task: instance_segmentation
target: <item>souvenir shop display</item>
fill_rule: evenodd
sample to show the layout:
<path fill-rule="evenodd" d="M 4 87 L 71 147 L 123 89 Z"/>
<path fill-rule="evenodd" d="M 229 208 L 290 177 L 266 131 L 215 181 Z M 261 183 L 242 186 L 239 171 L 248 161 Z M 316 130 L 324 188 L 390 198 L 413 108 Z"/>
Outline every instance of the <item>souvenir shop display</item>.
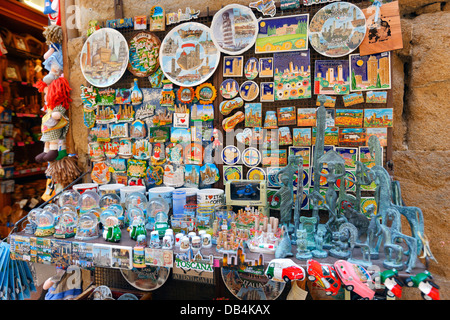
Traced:
<path fill-rule="evenodd" d="M 80 52 L 79 67 L 86 83 L 79 87 L 82 108 L 70 108 L 72 88 L 62 74 L 62 30 L 52 23 L 44 29 L 49 46 L 43 66 L 50 73 L 35 85 L 44 98 L 41 141 L 46 145 L 35 161 L 49 163 L 46 173 L 62 192 L 44 206 L 37 206 L 26 215 L 26 229 L 10 236 L 10 246 L 0 242 L 0 266 L 10 261 L 23 290 L 9 290 L 9 299 L 26 298 L 33 289 L 24 261 L 54 264 L 63 269 L 72 264 L 101 273 L 103 268 L 115 268 L 130 286 L 140 291 L 154 291 L 177 280 L 227 287 L 228 293 L 241 300 L 278 300 L 286 286 L 292 290 L 287 297 L 325 294 L 330 299 L 400 299 L 403 285 L 418 288 L 424 299 L 439 300 L 439 289 L 419 259 L 436 260 L 430 250 L 421 209 L 403 203 L 399 181 L 393 181 L 387 167 L 392 155 L 393 103 L 392 99 L 391 50 L 399 48 L 398 2 L 375 2 L 362 8 L 357 4 L 339 1 L 287 1 L 257 0 L 247 5 L 229 4 L 212 13 L 186 7 L 170 13 L 157 4 L 138 16 L 105 20 L 105 28 L 93 20 L 89 25 L 89 34 Z M 86 154 L 79 158 L 66 150 L 66 138 L 73 113 L 79 113 L 87 131 Z M 92 295 L 95 299 L 112 299 L 113 292 L 101 284 Z M 82 173 L 77 162 L 87 167 L 83 181 L 73 183 Z M 0 277 L 0 288 L 12 286 Z M 402 226 L 401 219 L 406 219 L 408 227 Z"/>

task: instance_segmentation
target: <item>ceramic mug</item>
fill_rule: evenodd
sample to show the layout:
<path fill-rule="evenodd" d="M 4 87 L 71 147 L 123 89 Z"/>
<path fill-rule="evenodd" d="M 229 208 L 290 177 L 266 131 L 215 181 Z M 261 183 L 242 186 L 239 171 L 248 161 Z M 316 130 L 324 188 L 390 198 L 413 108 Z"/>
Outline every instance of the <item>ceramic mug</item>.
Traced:
<path fill-rule="evenodd" d="M 202 189 L 197 192 L 197 205 L 199 206 L 203 204 L 211 204 L 215 206 L 218 205 L 223 205 L 224 203 L 224 190 L 215 188 L 210 188 L 208 189 Z"/>
<path fill-rule="evenodd" d="M 72 186 L 73 190 L 77 191 L 81 194 L 80 195 L 84 193 L 86 191 L 91 190 L 95 192 L 98 192 L 98 184 L 96 183 L 84 183 L 80 184 L 76 184 Z"/>
<path fill-rule="evenodd" d="M 148 200 L 151 200 L 152 198 L 159 197 L 163 198 L 168 203 L 170 210 L 172 207 L 172 201 L 173 203 L 172 197 L 172 193 L 175 188 L 171 187 L 153 187 L 155 188 L 150 188 L 148 191 Z"/>
<path fill-rule="evenodd" d="M 123 184 L 106 184 L 104 185 L 99 186 L 98 191 L 99 189 L 100 196 L 111 193 L 115 193 L 116 195 L 120 196 L 120 189 L 126 186 Z"/>
<path fill-rule="evenodd" d="M 120 193 L 121 203 L 125 203 L 127 195 L 128 195 L 135 192 L 140 192 L 144 194 L 145 196 L 146 188 L 145 186 L 122 186 L 124 187 L 120 188 Z"/>

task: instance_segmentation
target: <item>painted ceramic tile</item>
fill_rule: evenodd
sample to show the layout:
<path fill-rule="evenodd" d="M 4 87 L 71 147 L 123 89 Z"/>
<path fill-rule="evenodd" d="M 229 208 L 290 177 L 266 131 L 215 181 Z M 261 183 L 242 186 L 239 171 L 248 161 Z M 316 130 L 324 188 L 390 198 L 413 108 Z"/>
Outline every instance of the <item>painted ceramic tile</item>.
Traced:
<path fill-rule="evenodd" d="M 336 147 L 335 150 L 338 154 L 344 158 L 345 162 L 345 168 L 348 169 L 356 169 L 356 161 L 358 161 L 358 158 L 359 152 L 358 148 L 357 148 Z"/>
<path fill-rule="evenodd" d="M 374 135 L 375 137 L 376 135 L 382 147 L 386 147 L 387 145 L 387 128 L 367 128 L 367 141 L 369 141 L 370 136 Z"/>
<path fill-rule="evenodd" d="M 259 58 L 259 77 L 262 78 L 269 77 L 273 77 L 273 57 L 269 57 L 267 58 Z"/>
<path fill-rule="evenodd" d="M 375 159 L 370 152 L 369 147 L 365 146 L 360 146 L 359 149 L 359 161 L 360 161 L 369 168 L 370 168 L 376 165 L 375 160 Z"/>
<path fill-rule="evenodd" d="M 232 99 L 236 97 L 239 92 L 239 85 L 237 81 L 233 79 L 227 79 L 222 82 L 222 83 L 219 89 L 220 92 L 223 98 L 228 99 Z"/>
<path fill-rule="evenodd" d="M 202 122 L 206 121 L 210 121 L 214 120 L 214 108 L 212 104 L 194 104 L 191 106 L 190 115 L 191 119 L 193 122 L 200 121 Z"/>
<path fill-rule="evenodd" d="M 280 146 L 287 145 L 291 145 L 292 143 L 292 136 L 289 127 L 280 127 L 278 130 L 278 138 L 279 144 Z"/>
<path fill-rule="evenodd" d="M 274 74 L 275 96 L 276 101 L 282 100 L 303 99 L 311 98 L 311 77 L 310 54 L 309 50 L 296 53 L 274 53 Z"/>
<path fill-rule="evenodd" d="M 312 127 L 316 126 L 316 108 L 298 108 L 297 111 L 297 126 L 302 127 Z"/>
<path fill-rule="evenodd" d="M 328 181 L 326 177 L 321 175 L 319 179 L 319 185 L 321 189 L 321 194 L 328 186 Z M 314 167 L 309 168 L 311 169 L 310 187 L 314 187 L 315 183 L 314 171 Z M 323 167 L 321 171 L 321 173 L 326 175 L 327 173 L 328 175 L 329 171 L 326 167 Z"/>
<path fill-rule="evenodd" d="M 226 77 L 241 77 L 243 76 L 243 72 L 244 62 L 243 56 L 224 56 L 223 66 L 223 76 Z"/>
<path fill-rule="evenodd" d="M 327 5 L 319 10 L 312 18 L 309 27 L 309 40 L 312 47 L 319 53 L 328 57 L 342 57 L 354 51 L 362 42 L 366 32 L 366 23 L 364 14 L 356 5 L 346 2 L 340 2 Z"/>
<path fill-rule="evenodd" d="M 276 187 L 278 188 L 282 186 L 282 184 L 279 178 L 278 173 L 282 168 L 280 167 L 268 167 L 267 170 L 267 177 L 268 187 Z"/>
<path fill-rule="evenodd" d="M 223 183 L 226 184 L 226 182 L 233 180 L 241 180 L 243 176 L 242 166 L 230 166 L 224 165 L 223 168 Z"/>
<path fill-rule="evenodd" d="M 335 126 L 340 127 L 362 127 L 363 123 L 363 114 L 364 110 L 362 109 L 336 109 L 335 124 Z"/>
<path fill-rule="evenodd" d="M 355 170 L 346 170 L 345 173 L 344 182 L 345 180 L 345 191 L 348 192 L 355 191 L 356 187 L 356 179 Z M 342 178 L 338 178 L 335 183 L 335 190 L 339 190 L 340 187 L 342 182 Z"/>
<path fill-rule="evenodd" d="M 279 126 L 290 125 L 295 125 L 297 121 L 297 119 L 295 107 L 282 107 L 277 109 L 278 124 Z"/>
<path fill-rule="evenodd" d="M 310 166 L 311 160 L 311 148 L 309 147 L 296 147 L 290 146 L 289 149 L 289 155 L 293 154 L 302 156 L 303 160 L 303 166 L 307 166 L 306 167 Z"/>
<path fill-rule="evenodd" d="M 349 60 L 315 60 L 314 94 L 344 95 L 350 93 L 350 85 Z"/>
<path fill-rule="evenodd" d="M 339 131 L 339 146 L 346 146 L 353 147 L 364 146 L 366 143 L 366 129 L 364 128 L 340 128 Z"/>
<path fill-rule="evenodd" d="M 178 143 L 185 144 L 191 143 L 191 133 L 189 128 L 176 128 L 172 127 L 171 130 L 170 138 L 170 142 L 174 143 Z"/>
<path fill-rule="evenodd" d="M 357 54 L 350 54 L 349 59 L 351 80 L 350 91 L 361 91 L 384 90 L 391 89 L 390 51 L 376 54 L 364 56 Z"/>
<path fill-rule="evenodd" d="M 244 108 L 245 108 L 245 126 L 248 127 L 260 127 L 262 124 L 262 107 L 261 103 L 247 103 Z"/>
<path fill-rule="evenodd" d="M 323 148 L 323 154 L 325 154 L 330 151 L 333 150 L 334 150 L 334 145 L 324 145 Z M 316 147 L 314 143 L 311 148 L 311 163 L 314 163 L 315 151 Z M 326 163 L 322 165 L 325 167 L 328 165 Z M 318 157 L 320 158 L 320 154 Z"/>
<path fill-rule="evenodd" d="M 320 106 L 320 101 L 321 99 L 324 100 L 324 107 L 327 108 L 334 108 L 336 103 L 336 97 L 332 96 L 325 95 L 321 94 L 323 95 L 318 95 L 316 102 L 316 106 Z"/>
<path fill-rule="evenodd" d="M 363 103 L 364 103 L 364 98 L 362 93 L 361 92 L 357 92 L 355 93 L 351 93 L 343 96 L 343 98 L 344 106 L 347 107 L 358 104 Z"/>
<path fill-rule="evenodd" d="M 378 128 L 383 127 L 392 127 L 393 125 L 393 109 L 391 108 L 379 108 L 375 109 L 365 109 L 364 112 L 364 127 Z"/>
<path fill-rule="evenodd" d="M 256 180 L 260 181 L 262 180 L 266 180 L 267 176 L 266 178 L 267 175 L 264 168 L 256 167 L 252 167 L 254 168 L 250 168 L 247 173 L 247 179 L 250 180 Z"/>
<path fill-rule="evenodd" d="M 244 67 L 244 74 L 247 79 L 252 80 L 256 78 L 258 76 L 259 72 L 259 62 L 257 58 L 252 57 L 248 59 Z"/>
<path fill-rule="evenodd" d="M 262 163 L 263 167 L 274 166 L 283 166 L 287 165 L 287 154 L 286 150 L 282 150 L 277 149 L 273 150 L 264 150 L 262 151 L 263 155 Z"/>
<path fill-rule="evenodd" d="M 160 57 L 160 64 L 163 72 L 167 79 L 179 86 L 185 86 L 190 87 L 198 85 L 206 81 L 214 72 L 219 64 L 220 52 L 214 45 L 211 39 L 211 33 L 209 28 L 202 24 L 194 22 L 186 22 L 175 27 L 167 34 L 161 44 Z"/>
<path fill-rule="evenodd" d="M 273 102 L 275 98 L 275 95 L 274 82 L 261 82 L 260 85 L 260 102 Z"/>
<path fill-rule="evenodd" d="M 311 128 L 293 128 L 293 146 L 297 146 L 301 147 L 306 146 L 310 146 L 312 137 Z"/>
<path fill-rule="evenodd" d="M 263 148 L 266 149 L 278 149 L 279 145 L 278 136 L 278 131 L 276 130 L 268 130 L 264 129 L 264 133 Z"/>
<path fill-rule="evenodd" d="M 324 140 L 324 144 L 327 145 L 338 145 L 338 141 L 339 129 L 338 127 L 326 127 L 325 129 Z M 312 133 L 311 144 L 315 146 L 317 126 L 312 128 Z"/>
<path fill-rule="evenodd" d="M 366 18 L 367 28 L 366 34 L 359 48 L 360 54 L 365 55 L 376 53 L 391 51 L 403 48 L 403 46 L 399 10 L 399 1 L 392 1 L 390 2 L 382 2 L 380 7 L 378 6 L 372 5 L 367 8 L 362 10 Z"/>
<path fill-rule="evenodd" d="M 387 91 L 367 91 L 366 94 L 366 103 L 383 103 L 383 104 L 387 102 Z"/>
<path fill-rule="evenodd" d="M 257 83 L 253 81 L 249 80 L 241 84 L 240 89 L 240 97 L 245 101 L 253 101 L 259 94 L 259 87 Z"/>
<path fill-rule="evenodd" d="M 328 127 L 334 127 L 335 125 L 335 109 L 330 108 L 326 108 L 326 115 L 325 120 L 326 122 L 325 126 Z"/>
<path fill-rule="evenodd" d="M 300 15 L 284 16 L 269 18 L 264 18 L 259 21 L 259 30 L 255 45 L 255 53 L 267 53 L 289 51 L 300 51 L 308 49 L 308 32 L 309 14 L 298 14 Z"/>
<path fill-rule="evenodd" d="M 200 166 L 196 165 L 185 165 L 185 182 L 184 186 L 187 187 L 198 187 L 198 186 L 200 182 Z"/>
<path fill-rule="evenodd" d="M 277 112 L 275 111 L 268 110 L 265 115 L 264 128 L 267 129 L 273 129 L 278 128 Z"/>
<path fill-rule="evenodd" d="M 261 143 L 263 140 L 263 128 L 261 127 L 254 127 L 252 130 L 252 143 L 257 144 Z"/>
<path fill-rule="evenodd" d="M 361 200 L 361 212 L 369 218 L 370 218 L 370 214 L 372 211 L 375 215 L 377 212 L 377 205 L 376 201 L 374 197 L 362 197 Z M 370 205 L 372 205 L 372 209 L 370 211 L 369 206 Z"/>

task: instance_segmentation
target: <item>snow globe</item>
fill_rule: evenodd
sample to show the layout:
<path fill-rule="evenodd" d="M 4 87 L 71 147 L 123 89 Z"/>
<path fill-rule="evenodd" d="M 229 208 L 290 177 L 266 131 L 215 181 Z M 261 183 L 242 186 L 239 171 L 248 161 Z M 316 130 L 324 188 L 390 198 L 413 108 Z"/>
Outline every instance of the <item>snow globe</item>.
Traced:
<path fill-rule="evenodd" d="M 55 225 L 56 224 L 59 218 L 60 214 L 61 214 L 60 209 L 58 205 L 54 203 L 49 203 L 43 207 L 43 209 L 48 211 L 52 213 L 54 217 L 55 221 Z"/>
<path fill-rule="evenodd" d="M 79 197 L 78 204 L 80 212 L 80 214 L 86 213 L 87 212 L 91 209 L 95 208 L 99 208 L 99 203 L 100 197 L 96 192 L 89 190 L 87 191 L 86 191 Z"/>
<path fill-rule="evenodd" d="M 98 218 L 94 210 L 89 210 L 88 212 L 82 213 L 78 221 L 77 229 L 75 239 L 80 240 L 90 240 L 95 239 L 99 237 L 98 224 Z"/>
<path fill-rule="evenodd" d="M 158 232 L 159 236 L 159 237 L 163 237 L 165 235 L 165 231 L 169 228 L 168 219 L 168 215 L 167 213 L 163 211 L 158 211 L 160 212 L 157 212 L 154 218 L 155 221 L 154 226 L 154 230 Z"/>
<path fill-rule="evenodd" d="M 43 237 L 52 235 L 55 231 L 55 219 L 54 212 L 49 208 L 45 209 L 45 208 L 41 211 L 37 212 L 34 216 L 34 222 L 37 226 L 34 234 L 36 236 Z"/>
<path fill-rule="evenodd" d="M 118 217 L 119 223 L 119 227 L 122 228 L 123 228 L 124 224 L 124 212 L 123 208 L 121 204 L 112 204 L 107 208 L 111 210 L 113 210 L 116 214 L 117 219 Z"/>
<path fill-rule="evenodd" d="M 119 220 L 117 216 L 117 212 L 111 209 L 107 209 L 102 212 L 102 213 L 100 217 L 100 222 L 102 223 L 103 227 L 103 234 L 102 232 L 103 237 L 106 241 L 115 242 L 120 242 L 121 238 L 121 231 L 119 225 Z"/>
<path fill-rule="evenodd" d="M 72 189 L 64 191 L 58 198 L 58 203 L 59 207 L 62 207 L 68 204 L 73 206 L 76 207 L 78 206 L 78 202 L 80 195 L 81 194 L 77 191 Z"/>
<path fill-rule="evenodd" d="M 161 212 L 165 214 L 166 217 L 168 217 L 169 209 L 169 205 L 165 199 L 158 197 L 154 197 L 156 198 L 153 198 L 148 201 L 147 210 L 147 221 L 148 225 L 146 227 L 147 229 L 152 230 L 154 229 L 156 220 L 156 215 Z"/>
<path fill-rule="evenodd" d="M 139 235 L 142 234 L 146 235 L 147 233 L 145 229 L 145 217 L 144 213 L 141 208 L 134 206 L 132 206 L 127 212 L 128 216 L 130 220 L 130 225 L 129 229 L 130 237 L 131 239 L 136 240 Z"/>
<path fill-rule="evenodd" d="M 77 220 L 78 216 L 76 210 L 76 208 L 74 211 L 66 210 L 62 212 L 59 218 L 56 226 L 55 229 L 54 237 L 57 238 L 70 238 L 75 236 L 75 232 L 77 224 Z M 68 208 L 69 204 L 64 208 Z"/>
<path fill-rule="evenodd" d="M 35 208 L 31 210 L 30 210 L 27 216 L 28 223 L 24 231 L 27 234 L 34 234 L 36 230 L 37 226 L 36 221 L 36 215 L 42 211 L 44 210 L 41 208 Z"/>
<path fill-rule="evenodd" d="M 113 193 L 107 193 L 109 194 L 105 194 L 99 198 L 99 207 L 103 210 L 107 209 L 111 205 L 115 204 L 119 204 L 120 206 L 120 198 L 117 194 Z"/>

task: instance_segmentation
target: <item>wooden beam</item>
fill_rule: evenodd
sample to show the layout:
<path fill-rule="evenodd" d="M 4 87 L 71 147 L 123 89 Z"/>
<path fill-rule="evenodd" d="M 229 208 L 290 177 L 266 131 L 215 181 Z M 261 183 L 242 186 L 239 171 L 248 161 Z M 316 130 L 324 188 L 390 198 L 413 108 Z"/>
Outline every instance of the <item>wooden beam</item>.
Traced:
<path fill-rule="evenodd" d="M 48 25 L 48 19 L 46 15 L 39 11 L 31 7 L 17 1 L 5 0 L 0 0 L 0 15 L 13 19 L 22 24 L 38 29 L 43 30 L 43 26 Z"/>

